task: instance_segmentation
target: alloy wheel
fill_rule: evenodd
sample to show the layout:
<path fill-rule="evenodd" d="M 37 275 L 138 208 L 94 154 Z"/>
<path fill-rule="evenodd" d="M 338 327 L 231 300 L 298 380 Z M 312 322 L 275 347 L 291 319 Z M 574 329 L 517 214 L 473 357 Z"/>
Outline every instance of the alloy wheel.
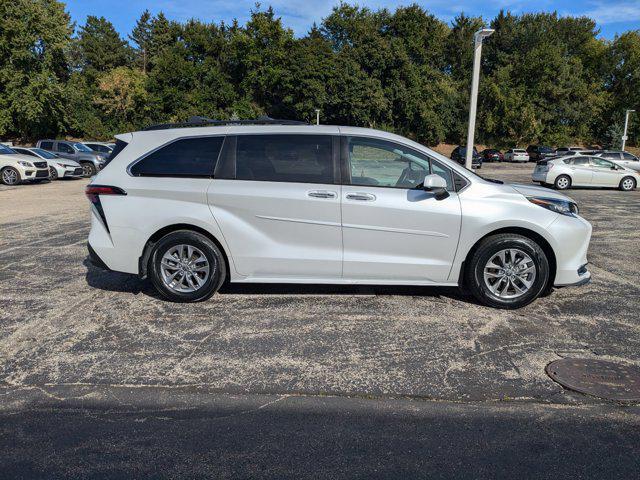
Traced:
<path fill-rule="evenodd" d="M 52 180 L 56 180 L 58 177 L 57 170 L 53 167 L 49 167 L 49 173 L 50 171 L 49 179 Z"/>
<path fill-rule="evenodd" d="M 569 184 L 569 179 L 565 177 L 562 177 L 557 180 L 556 184 L 558 188 L 563 189 L 568 188 Z"/>
<path fill-rule="evenodd" d="M 202 251 L 196 247 L 186 244 L 179 244 L 168 249 L 162 257 L 160 269 L 163 282 L 170 289 L 178 293 L 191 293 L 201 288 L 208 281 L 210 274 L 210 267 L 208 259 Z"/>
<path fill-rule="evenodd" d="M 512 248 L 501 250 L 493 255 L 486 264 L 484 268 L 484 280 L 485 284 L 492 294 L 500 298 L 507 299 L 511 299 L 520 297 L 528 292 L 534 284 L 537 272 L 535 264 L 529 254 L 519 249 Z"/>
<path fill-rule="evenodd" d="M 86 177 L 88 177 L 92 175 L 93 173 L 93 169 L 91 165 L 87 163 L 83 163 L 85 164 L 82 164 L 83 175 Z"/>
<path fill-rule="evenodd" d="M 634 180 L 630 178 L 627 178 L 622 181 L 622 186 L 623 190 L 632 190 L 634 187 Z"/>
<path fill-rule="evenodd" d="M 8 185 L 15 185 L 18 183 L 19 179 L 18 174 L 15 170 L 8 168 L 2 172 L 3 183 L 4 183 Z"/>

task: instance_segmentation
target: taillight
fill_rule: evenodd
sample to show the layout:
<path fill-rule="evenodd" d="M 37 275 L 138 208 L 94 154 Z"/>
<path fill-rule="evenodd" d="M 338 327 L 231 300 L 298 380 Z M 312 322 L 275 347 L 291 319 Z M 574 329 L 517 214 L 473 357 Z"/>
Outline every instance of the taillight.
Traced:
<path fill-rule="evenodd" d="M 85 190 L 85 194 L 95 208 L 108 233 L 109 229 L 106 217 L 100 200 L 100 196 L 107 195 L 126 195 L 126 192 L 121 188 L 112 186 L 96 185 L 88 185 Z"/>

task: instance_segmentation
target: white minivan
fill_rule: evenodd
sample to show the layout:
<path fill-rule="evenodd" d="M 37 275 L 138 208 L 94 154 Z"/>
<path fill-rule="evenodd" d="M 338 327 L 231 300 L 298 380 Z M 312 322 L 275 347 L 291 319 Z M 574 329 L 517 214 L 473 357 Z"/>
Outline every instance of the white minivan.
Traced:
<path fill-rule="evenodd" d="M 527 304 L 552 287 L 584 284 L 590 280 L 586 257 L 592 226 L 579 215 L 576 203 L 564 195 L 539 187 L 507 184 L 484 179 L 418 143 L 390 133 L 365 128 L 305 125 L 285 121 L 263 120 L 257 124 L 216 122 L 160 126 L 117 136 L 117 144 L 105 168 L 93 179 L 86 192 L 91 204 L 92 228 L 88 239 L 90 258 L 102 268 L 149 277 L 160 293 L 173 301 L 199 301 L 210 297 L 225 282 L 398 285 L 434 285 L 466 287 L 482 304 L 503 308 L 517 308 Z"/>

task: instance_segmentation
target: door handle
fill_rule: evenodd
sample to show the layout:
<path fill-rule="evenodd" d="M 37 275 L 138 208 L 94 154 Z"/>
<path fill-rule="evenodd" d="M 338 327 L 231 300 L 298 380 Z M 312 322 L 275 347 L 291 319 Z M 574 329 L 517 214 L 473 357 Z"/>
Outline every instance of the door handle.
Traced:
<path fill-rule="evenodd" d="M 351 193 L 346 195 L 346 198 L 350 200 L 363 201 L 373 201 L 376 199 L 375 195 L 367 193 Z"/>
<path fill-rule="evenodd" d="M 316 190 L 307 192 L 308 197 L 327 199 L 330 198 L 335 198 L 337 197 L 337 193 L 332 191 L 324 190 Z"/>

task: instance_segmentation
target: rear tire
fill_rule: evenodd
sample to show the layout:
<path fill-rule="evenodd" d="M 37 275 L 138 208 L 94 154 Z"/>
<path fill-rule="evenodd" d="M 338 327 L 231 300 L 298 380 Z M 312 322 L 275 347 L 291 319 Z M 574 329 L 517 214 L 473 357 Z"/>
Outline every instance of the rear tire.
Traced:
<path fill-rule="evenodd" d="M 227 275 L 225 262 L 222 253 L 212 240 L 202 234 L 188 230 L 180 230 L 168 234 L 160 239 L 153 247 L 150 257 L 148 268 L 149 276 L 156 289 L 167 299 L 176 302 L 196 302 L 208 299 L 220 288 Z"/>
<path fill-rule="evenodd" d="M 523 307 L 530 303 L 540 296 L 545 290 L 549 281 L 549 262 L 543 250 L 536 242 L 529 238 L 521 235 L 508 233 L 493 235 L 482 240 L 468 263 L 465 273 L 465 286 L 480 303 L 490 307 L 506 309 L 515 309 Z"/>
<path fill-rule="evenodd" d="M 619 185 L 619 189 L 623 191 L 631 191 L 635 189 L 636 187 L 636 180 L 632 177 L 624 177 L 621 181 Z"/>
<path fill-rule="evenodd" d="M 560 175 L 555 179 L 554 186 L 557 190 L 564 190 L 568 189 L 571 185 L 572 183 L 571 178 L 567 175 Z"/>

